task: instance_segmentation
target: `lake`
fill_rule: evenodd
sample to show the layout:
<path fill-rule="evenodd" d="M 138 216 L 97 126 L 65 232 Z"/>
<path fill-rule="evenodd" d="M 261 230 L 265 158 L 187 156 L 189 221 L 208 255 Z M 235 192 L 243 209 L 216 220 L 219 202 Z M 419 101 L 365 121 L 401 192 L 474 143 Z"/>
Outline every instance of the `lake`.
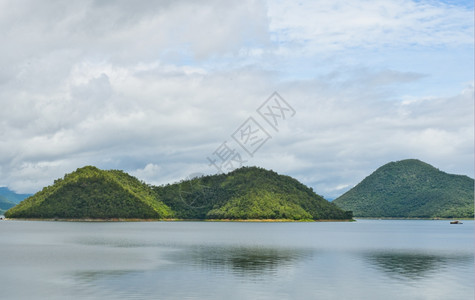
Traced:
<path fill-rule="evenodd" d="M 449 221 L 429 220 L 359 220 L 355 222 L 271 223 L 245 222 L 125 222 L 121 223 L 89 222 L 0 221 L 1 248 L 0 299 L 272 299 L 432 299 L 474 299 L 474 221 L 466 221 L 461 225 L 450 225 Z"/>

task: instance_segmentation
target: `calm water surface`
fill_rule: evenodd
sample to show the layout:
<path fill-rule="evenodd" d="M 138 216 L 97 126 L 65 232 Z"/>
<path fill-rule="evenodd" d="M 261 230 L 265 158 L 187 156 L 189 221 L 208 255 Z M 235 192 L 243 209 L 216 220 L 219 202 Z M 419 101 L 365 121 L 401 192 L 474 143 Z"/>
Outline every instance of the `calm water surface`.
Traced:
<path fill-rule="evenodd" d="M 107 223 L 10 221 L 0 221 L 1 248 L 0 299 L 270 299 L 454 299 L 474 299 L 474 221 L 464 221 L 464 225 L 450 225 L 448 221 L 427 221 L 359 220 L 351 223 L 250 223 L 216 222 L 163 222 Z"/>

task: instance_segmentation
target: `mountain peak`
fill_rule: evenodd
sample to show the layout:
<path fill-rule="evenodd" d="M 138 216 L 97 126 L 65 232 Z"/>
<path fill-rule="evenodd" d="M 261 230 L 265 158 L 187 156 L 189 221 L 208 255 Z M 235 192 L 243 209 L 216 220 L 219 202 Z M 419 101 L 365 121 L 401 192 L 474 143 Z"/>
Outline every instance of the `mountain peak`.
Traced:
<path fill-rule="evenodd" d="M 57 179 L 52 186 L 46 187 L 41 191 L 23 201 L 18 205 L 6 212 L 6 217 L 27 218 L 150 218 L 154 219 L 168 217 L 172 214 L 170 209 L 152 196 L 150 189 L 137 179 L 125 173 L 116 171 L 104 171 L 92 166 L 86 166 L 66 175 L 61 179 Z"/>
<path fill-rule="evenodd" d="M 439 170 L 431 165 L 416 159 L 408 159 L 400 161 L 388 163 L 379 168 L 352 189 L 332 202 L 344 209 L 352 210 L 356 216 L 367 217 L 473 217 L 473 192 L 474 180 L 466 176 L 449 174 Z"/>
<path fill-rule="evenodd" d="M 246 167 L 235 170 L 227 174 L 210 175 L 181 181 L 175 184 L 157 187 L 151 187 L 122 171 L 114 170 L 104 171 L 92 166 L 86 166 L 66 175 L 41 191 L 6 212 L 8 218 L 65 218 L 69 219 L 120 218 L 160 219 L 165 218 L 194 219 L 283 219 L 306 220 L 334 219 L 347 220 L 352 218 L 351 212 L 346 212 L 316 194 L 312 190 L 291 177 L 277 174 L 276 172 L 256 167 Z"/>

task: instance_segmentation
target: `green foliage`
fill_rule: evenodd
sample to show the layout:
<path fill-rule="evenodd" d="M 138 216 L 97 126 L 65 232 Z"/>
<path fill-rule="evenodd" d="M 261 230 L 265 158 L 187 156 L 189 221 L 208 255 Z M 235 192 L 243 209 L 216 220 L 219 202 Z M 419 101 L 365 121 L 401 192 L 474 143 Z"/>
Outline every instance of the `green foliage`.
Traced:
<path fill-rule="evenodd" d="M 415 159 L 410 159 L 397 162 L 392 162 L 382 166 L 352 189 L 332 202 L 342 208 L 353 211 L 355 216 L 362 217 L 410 217 L 433 218 L 437 217 L 456 218 L 474 218 L 474 212 L 474 180 L 466 176 L 448 174 L 438 170 L 430 165 Z"/>
<path fill-rule="evenodd" d="M 206 176 L 158 187 L 152 187 L 121 171 L 103 171 L 91 166 L 87 166 L 65 176 L 36 194 L 26 199 L 16 206 L 8 210 L 5 215 L 10 218 L 147 218 L 155 219 L 166 218 L 195 219 L 290 219 L 294 220 L 315 219 L 352 219 L 352 212 L 346 212 L 327 201 L 293 178 L 255 167 L 238 169 L 228 174 Z"/>
<path fill-rule="evenodd" d="M 187 219 L 291 219 L 295 220 L 310 219 L 352 219 L 352 212 L 345 212 L 315 193 L 309 188 L 289 176 L 284 176 L 258 167 L 244 167 L 224 175 L 206 176 L 165 186 L 154 187 L 157 197 L 174 210 L 177 217 Z"/>
<path fill-rule="evenodd" d="M 282 195 L 264 190 L 256 190 L 239 197 L 233 198 L 219 208 L 213 209 L 207 213 L 207 217 L 214 219 L 292 219 L 296 220 L 307 219 L 312 219 L 312 216 L 300 206 L 294 203 L 286 201 Z"/>
<path fill-rule="evenodd" d="M 53 185 L 45 188 L 36 194 L 24 200 L 20 204 L 6 212 L 5 216 L 11 218 L 153 218 L 157 219 L 171 216 L 171 210 L 155 198 L 152 190 L 146 185 L 135 178 L 121 171 L 103 171 L 91 166 L 87 166 L 67 175 L 62 179 L 57 179 Z"/>

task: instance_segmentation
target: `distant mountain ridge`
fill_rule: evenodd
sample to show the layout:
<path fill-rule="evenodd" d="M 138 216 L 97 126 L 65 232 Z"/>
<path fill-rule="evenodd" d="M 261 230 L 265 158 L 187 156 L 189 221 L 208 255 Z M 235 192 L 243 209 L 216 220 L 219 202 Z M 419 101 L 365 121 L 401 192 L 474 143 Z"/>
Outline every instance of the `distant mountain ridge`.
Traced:
<path fill-rule="evenodd" d="M 149 186 L 124 172 L 115 170 L 103 171 L 91 166 L 87 166 L 56 180 L 53 185 L 45 188 L 6 212 L 5 216 L 9 218 L 48 218 L 71 219 L 107 219 L 113 218 L 136 219 L 275 219 L 302 220 L 324 220 L 328 219 L 343 220 L 353 219 L 351 212 L 346 212 L 316 194 L 312 190 L 291 177 L 278 174 L 272 171 L 254 167 L 243 167 L 227 174 L 205 176 L 157 187 Z"/>
<path fill-rule="evenodd" d="M 386 217 L 403 218 L 407 217 L 434 218 L 474 218 L 474 180 L 468 176 L 448 174 L 439 170 L 428 164 L 416 159 L 408 159 L 400 161 L 388 163 L 379 168 L 350 190 L 332 202 L 344 210 L 352 210 L 355 217 Z"/>
<path fill-rule="evenodd" d="M 17 204 L 26 198 L 32 195 L 30 194 L 18 194 L 10 190 L 9 188 L 5 187 L 0 187 L 0 196 L 1 196 L 16 204 Z"/>
<path fill-rule="evenodd" d="M 26 194 L 18 194 L 5 187 L 0 187 L 0 214 L 2 214 L 7 210 L 14 206 L 23 200 L 32 195 Z"/>
<path fill-rule="evenodd" d="M 7 210 L 15 206 L 17 204 L 13 202 L 12 202 L 3 196 L 0 196 L 0 215 L 2 214 Z"/>

